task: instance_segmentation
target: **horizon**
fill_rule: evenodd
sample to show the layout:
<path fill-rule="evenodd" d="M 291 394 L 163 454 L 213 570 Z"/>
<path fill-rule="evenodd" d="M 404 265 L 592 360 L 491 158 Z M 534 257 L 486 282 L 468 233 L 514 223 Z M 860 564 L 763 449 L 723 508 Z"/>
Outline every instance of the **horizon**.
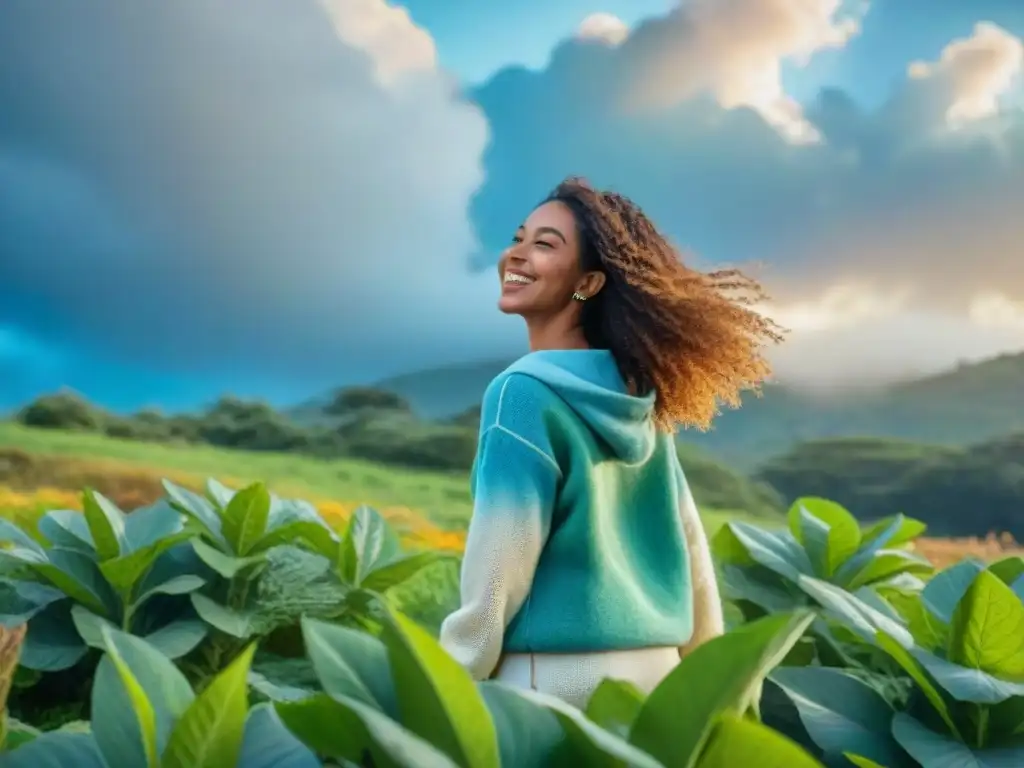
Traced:
<path fill-rule="evenodd" d="M 0 11 L 0 185 L 0 331 L 0 413 L 64 387 L 118 414 L 154 405 L 169 413 L 196 409 L 227 392 L 281 406 L 336 388 L 379 381 L 438 367 L 513 358 L 526 348 L 521 322 L 498 313 L 494 263 L 515 226 L 560 178 L 575 173 L 634 198 L 697 268 L 751 267 L 774 299 L 760 308 L 793 332 L 770 356 L 779 383 L 825 397 L 933 375 L 967 361 L 1024 352 L 1024 6 L 1009 0 L 741 0 L 523 1 L 499 8 L 436 0 L 255 0 L 210 6 L 187 2 L 127 10 L 114 0 L 93 0 L 63 7 L 59 18 L 37 0 L 11 0 Z"/>

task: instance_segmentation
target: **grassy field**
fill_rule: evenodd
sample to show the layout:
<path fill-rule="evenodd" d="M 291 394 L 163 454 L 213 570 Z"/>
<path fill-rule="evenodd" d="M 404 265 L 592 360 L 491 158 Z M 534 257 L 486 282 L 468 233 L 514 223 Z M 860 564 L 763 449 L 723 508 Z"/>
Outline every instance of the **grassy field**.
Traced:
<path fill-rule="evenodd" d="M 89 484 L 107 493 L 101 479 L 113 487 L 141 487 L 138 503 L 148 502 L 147 489 L 157 492 L 161 476 L 194 486 L 211 476 L 236 487 L 259 479 L 280 495 L 307 499 L 324 509 L 346 509 L 365 503 L 379 509 L 388 517 L 419 515 L 445 530 L 464 530 L 472 510 L 467 475 L 422 472 L 352 460 L 323 460 L 297 455 L 242 452 L 201 446 L 175 446 L 120 440 L 94 434 L 32 429 L 0 421 L 0 485 L 5 486 L 7 502 L 0 489 L 0 505 L 9 511 L 26 505 L 45 506 Z M 710 534 L 728 520 L 747 517 L 743 512 L 703 509 L 702 513 Z M 32 460 L 30 477 L 14 468 L 4 471 L 4 451 L 24 453 Z"/>

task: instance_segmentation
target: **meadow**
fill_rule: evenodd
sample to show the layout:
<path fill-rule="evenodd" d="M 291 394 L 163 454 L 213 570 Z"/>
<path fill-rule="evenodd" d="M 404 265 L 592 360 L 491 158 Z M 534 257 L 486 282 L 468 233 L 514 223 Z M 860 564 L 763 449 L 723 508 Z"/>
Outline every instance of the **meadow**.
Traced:
<path fill-rule="evenodd" d="M 923 524 L 901 515 L 861 524 L 837 504 L 818 498 L 800 499 L 785 515 L 701 506 L 720 573 L 731 631 L 695 652 L 648 698 L 609 680 L 584 712 L 484 683 L 475 686 L 435 642 L 437 627 L 457 599 L 458 568 L 471 506 L 466 472 L 427 472 L 360 461 L 123 440 L 96 433 L 37 429 L 0 421 L 0 523 L 8 548 L 0 550 L 0 701 L 8 709 L 0 735 L 0 766 L 175 767 L 443 766 L 624 765 L 723 768 L 756 759 L 764 768 L 997 766 L 1024 765 L 1024 635 L 1010 625 L 1024 626 L 1024 552 L 1008 535 L 953 539 L 928 538 Z M 681 696 L 697 706 L 679 710 Z"/>

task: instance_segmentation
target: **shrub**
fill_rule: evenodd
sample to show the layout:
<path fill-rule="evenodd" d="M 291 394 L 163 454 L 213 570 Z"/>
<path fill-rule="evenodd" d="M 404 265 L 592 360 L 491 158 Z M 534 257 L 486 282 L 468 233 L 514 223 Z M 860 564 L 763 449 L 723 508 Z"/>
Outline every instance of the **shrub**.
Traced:
<path fill-rule="evenodd" d="M 94 431 L 101 429 L 105 419 L 104 413 L 74 392 L 60 392 L 56 394 L 40 397 L 19 411 L 16 417 L 17 421 L 27 426 L 55 429 Z"/>

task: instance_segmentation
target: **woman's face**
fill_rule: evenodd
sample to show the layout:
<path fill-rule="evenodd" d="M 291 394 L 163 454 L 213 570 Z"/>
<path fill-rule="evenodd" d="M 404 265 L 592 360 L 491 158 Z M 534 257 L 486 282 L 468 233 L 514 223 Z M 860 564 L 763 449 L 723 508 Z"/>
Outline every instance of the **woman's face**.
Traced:
<path fill-rule="evenodd" d="M 533 316 L 557 313 L 573 302 L 572 295 L 585 281 L 579 262 L 579 247 L 577 227 L 571 210 L 562 202 L 552 201 L 539 206 L 517 230 L 510 246 L 502 255 L 498 267 L 502 288 L 499 308 L 503 313 Z"/>

